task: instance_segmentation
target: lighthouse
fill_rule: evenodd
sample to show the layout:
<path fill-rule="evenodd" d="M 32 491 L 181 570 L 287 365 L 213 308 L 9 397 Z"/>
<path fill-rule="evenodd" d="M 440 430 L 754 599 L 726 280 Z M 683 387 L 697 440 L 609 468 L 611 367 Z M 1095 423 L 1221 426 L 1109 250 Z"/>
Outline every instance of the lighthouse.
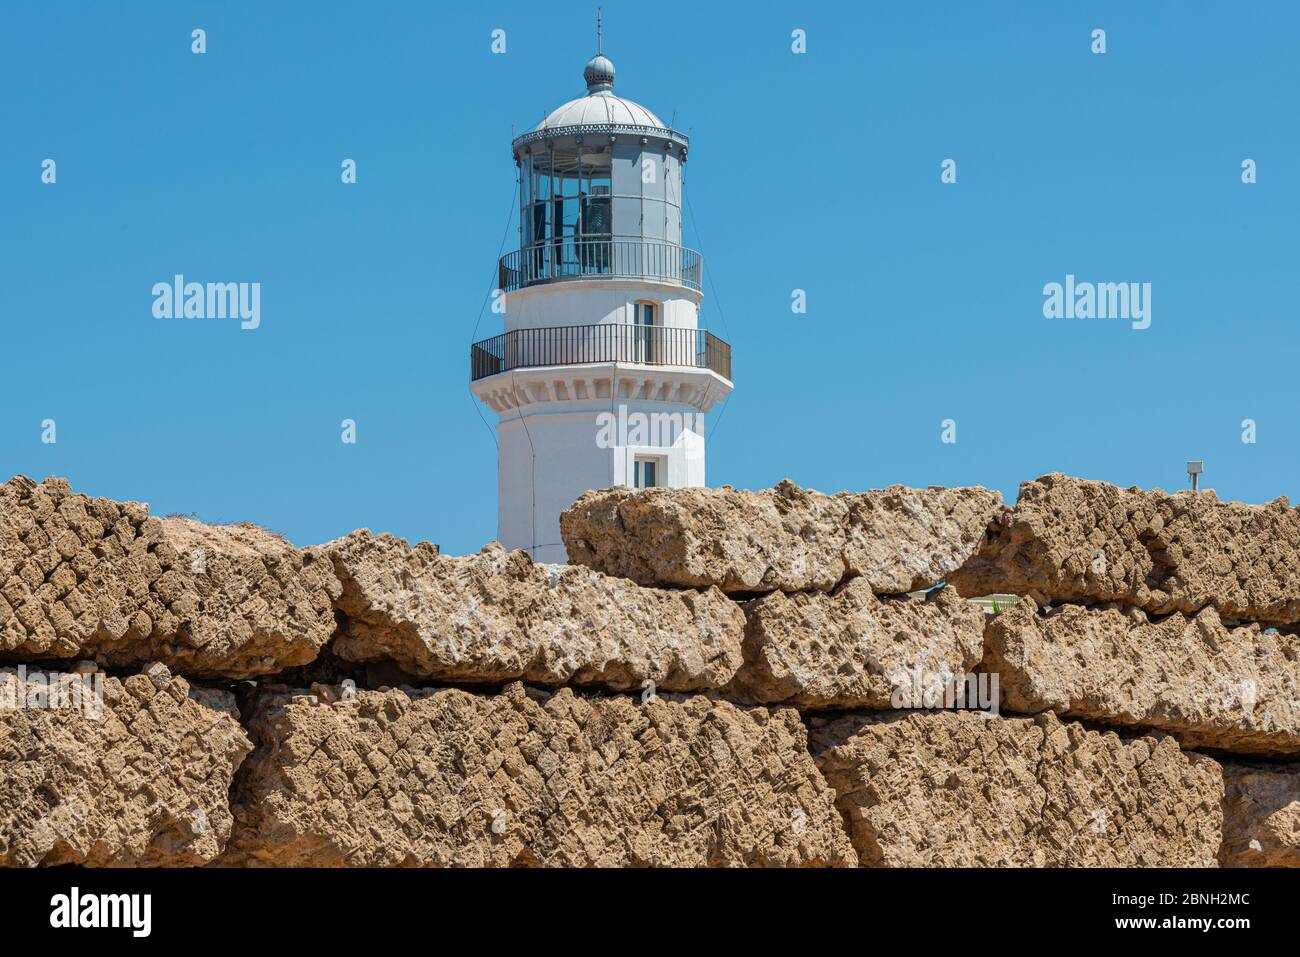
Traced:
<path fill-rule="evenodd" d="M 505 304 L 503 332 L 471 346 L 471 389 L 498 417 L 498 538 L 508 549 L 523 548 L 538 562 L 566 562 L 558 515 L 586 490 L 615 487 L 702 487 L 706 481 L 704 415 L 733 390 L 730 346 L 707 330 L 701 319 L 703 261 L 699 253 L 682 245 L 683 185 L 690 140 L 642 105 L 614 93 L 615 66 L 602 52 L 598 31 L 597 53 L 582 71 L 587 93 L 554 109 L 538 126 L 512 140 L 519 187 L 519 244 L 499 261 L 499 297 Z"/>

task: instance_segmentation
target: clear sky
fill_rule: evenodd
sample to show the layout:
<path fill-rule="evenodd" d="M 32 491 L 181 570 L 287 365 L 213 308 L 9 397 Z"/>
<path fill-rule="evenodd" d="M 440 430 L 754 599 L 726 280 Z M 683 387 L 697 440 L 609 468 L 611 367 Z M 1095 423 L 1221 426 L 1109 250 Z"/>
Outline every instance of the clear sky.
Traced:
<path fill-rule="evenodd" d="M 721 416 L 709 416 L 708 482 L 760 489 L 787 477 L 827 492 L 889 485 L 985 484 L 1013 498 L 1019 482 L 1054 470 L 1131 485 L 1183 488 L 1186 459 L 1206 459 L 1205 485 L 1247 502 L 1300 496 L 1300 422 L 1297 417 L 1300 3 L 649 3 L 608 0 L 604 48 L 618 68 L 617 88 L 693 136 L 685 190 L 698 227 L 686 234 L 708 263 L 704 321 L 733 345 L 736 388 Z M 256 520 L 305 546 L 364 526 L 471 552 L 496 535 L 496 448 L 467 389 L 469 341 L 500 332 L 500 316 L 482 314 L 516 186 L 509 139 L 582 90 L 581 67 L 594 52 L 594 3 L 168 2 L 3 4 L 0 16 L 0 473 L 67 476 L 78 490 L 217 521 Z M 154 319 L 151 286 L 178 273 L 195 280 L 261 282 L 261 326 Z M 1045 319 L 1043 287 L 1073 273 L 1079 281 L 1151 283 L 1151 328 L 1114 320 Z M 340 183 L 343 159 L 356 159 L 358 183 Z M 207 53 L 191 53 L 191 30 L 207 30 Z M 343 418 L 357 422 L 356 445 L 339 440 Z M 943 160 L 957 161 L 957 183 L 940 182 Z M 806 290 L 807 313 L 791 313 L 793 289 Z M 1256 161 L 1258 183 L 1243 185 L 1241 162 Z M 506 54 L 491 53 L 493 29 L 506 30 Z M 57 183 L 41 183 L 44 159 L 57 161 Z M 791 52 L 794 29 L 807 31 L 807 53 Z M 1091 52 L 1093 29 L 1106 30 L 1106 53 Z M 941 442 L 943 420 L 956 420 L 956 443 Z M 56 443 L 42 443 L 43 420 L 56 420 Z M 1256 420 L 1256 443 L 1241 441 L 1246 418 Z"/>

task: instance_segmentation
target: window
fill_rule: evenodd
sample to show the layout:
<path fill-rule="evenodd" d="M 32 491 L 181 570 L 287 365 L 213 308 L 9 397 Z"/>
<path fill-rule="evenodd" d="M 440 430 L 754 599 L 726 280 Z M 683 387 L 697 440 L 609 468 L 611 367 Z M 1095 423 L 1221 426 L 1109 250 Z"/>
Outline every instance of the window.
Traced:
<path fill-rule="evenodd" d="M 548 206 L 542 202 L 531 207 L 533 216 L 532 237 L 532 243 L 539 244 L 544 242 L 547 234 Z"/>
<path fill-rule="evenodd" d="M 607 194 L 597 194 L 592 197 L 584 199 L 582 205 L 582 225 L 584 237 L 595 237 L 608 238 L 612 231 L 612 223 L 610 201 Z"/>
<path fill-rule="evenodd" d="M 584 238 L 604 239 L 612 236 L 611 181 L 611 153 L 608 144 L 596 147 L 587 147 L 581 154 L 582 187 L 579 194 L 583 201 L 581 216 L 581 230 Z M 588 249 L 598 254 L 601 259 L 608 260 L 609 246 L 603 242 L 592 242 L 587 244 Z M 608 271 L 608 261 L 596 264 L 604 267 L 602 271 Z"/>
<path fill-rule="evenodd" d="M 633 302 L 635 331 L 635 361 L 648 364 L 655 362 L 655 347 L 654 332 L 656 312 L 656 304 L 644 302 Z"/>
<path fill-rule="evenodd" d="M 637 456 L 634 461 L 634 487 L 640 489 L 656 487 L 660 485 L 661 471 L 661 458 L 649 456 Z"/>

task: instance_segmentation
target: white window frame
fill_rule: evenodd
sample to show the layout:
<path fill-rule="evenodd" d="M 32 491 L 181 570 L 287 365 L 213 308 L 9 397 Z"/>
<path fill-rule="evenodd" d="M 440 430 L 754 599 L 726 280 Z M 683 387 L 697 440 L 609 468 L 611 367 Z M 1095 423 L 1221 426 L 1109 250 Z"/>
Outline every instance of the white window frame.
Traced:
<path fill-rule="evenodd" d="M 667 456 L 656 455 L 634 454 L 632 460 L 632 473 L 630 487 L 638 489 L 657 487 L 665 487 L 666 483 Z M 643 467 L 646 463 L 654 466 L 655 481 L 653 485 L 642 485 Z"/>
<path fill-rule="evenodd" d="M 662 304 L 651 300 L 634 300 L 632 304 L 632 309 L 634 332 L 634 350 L 635 362 L 649 363 L 654 361 L 654 333 L 649 331 L 661 326 Z M 649 323 L 643 322 L 643 316 L 648 313 L 650 319 Z"/>

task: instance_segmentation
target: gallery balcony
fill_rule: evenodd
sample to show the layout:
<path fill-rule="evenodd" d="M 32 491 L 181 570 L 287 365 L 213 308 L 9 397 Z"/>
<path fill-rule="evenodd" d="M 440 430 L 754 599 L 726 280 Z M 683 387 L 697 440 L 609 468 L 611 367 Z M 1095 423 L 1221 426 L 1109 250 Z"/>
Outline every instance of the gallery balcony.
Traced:
<path fill-rule="evenodd" d="M 510 252 L 499 260 L 499 289 L 508 292 L 543 283 L 580 279 L 642 279 L 677 284 L 697 291 L 701 289 L 702 256 L 696 251 L 665 240 L 614 237 L 549 241 Z"/>
<path fill-rule="evenodd" d="M 517 369 L 616 363 L 649 366 L 680 367 L 710 370 L 731 383 L 731 345 L 704 329 L 607 323 L 591 325 L 528 328 L 511 331 L 473 344 L 471 348 L 471 382 Z"/>

